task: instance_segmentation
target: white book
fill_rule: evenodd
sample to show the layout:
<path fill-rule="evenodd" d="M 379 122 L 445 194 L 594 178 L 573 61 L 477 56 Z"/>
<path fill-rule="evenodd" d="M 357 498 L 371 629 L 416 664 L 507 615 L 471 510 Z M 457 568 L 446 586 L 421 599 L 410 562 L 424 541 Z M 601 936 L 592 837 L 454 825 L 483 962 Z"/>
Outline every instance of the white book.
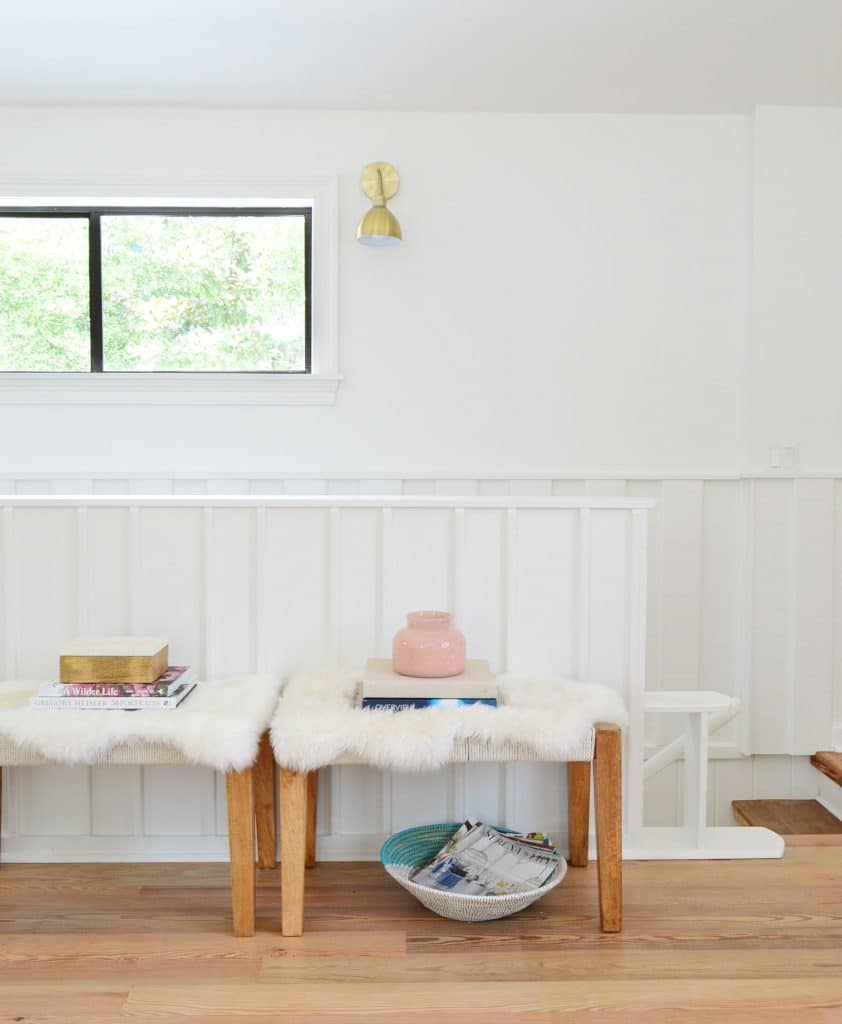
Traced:
<path fill-rule="evenodd" d="M 367 662 L 362 685 L 362 698 L 422 699 L 447 698 L 489 699 L 497 697 L 497 682 L 486 660 L 467 660 L 465 671 L 460 675 L 442 678 L 405 677 L 394 670 L 391 659 L 370 658 Z"/>
<path fill-rule="evenodd" d="M 149 709 L 160 710 L 171 710 L 177 708 L 195 688 L 195 682 L 183 686 L 171 696 L 165 697 L 82 697 L 70 699 L 65 697 L 35 696 L 29 699 L 29 707 L 34 709 L 70 711 L 79 710 L 120 710 L 129 711 Z"/>

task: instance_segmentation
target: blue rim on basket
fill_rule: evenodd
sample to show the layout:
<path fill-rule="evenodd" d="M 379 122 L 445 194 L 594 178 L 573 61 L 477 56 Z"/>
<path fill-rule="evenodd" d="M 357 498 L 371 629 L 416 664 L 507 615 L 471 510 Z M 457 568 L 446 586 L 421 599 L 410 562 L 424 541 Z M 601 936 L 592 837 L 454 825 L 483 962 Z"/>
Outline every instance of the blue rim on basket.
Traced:
<path fill-rule="evenodd" d="M 461 826 L 464 822 L 449 822 L 420 826 L 402 830 L 386 840 L 381 848 L 380 857 L 382 865 L 399 865 L 413 867 L 420 867 L 430 862 L 446 842 Z M 493 826 L 502 833 L 512 834 L 513 830 L 501 827 Z"/>

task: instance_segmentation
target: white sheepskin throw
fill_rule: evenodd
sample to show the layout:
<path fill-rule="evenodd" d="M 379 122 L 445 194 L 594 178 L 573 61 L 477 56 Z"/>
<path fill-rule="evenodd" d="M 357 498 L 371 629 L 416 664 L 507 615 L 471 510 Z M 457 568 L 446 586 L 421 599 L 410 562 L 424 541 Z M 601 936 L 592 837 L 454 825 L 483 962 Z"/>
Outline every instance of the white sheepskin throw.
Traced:
<path fill-rule="evenodd" d="M 113 746 L 135 742 L 162 743 L 174 747 L 191 763 L 223 771 L 242 770 L 254 763 L 261 734 L 266 730 L 277 703 L 280 683 L 268 676 L 241 676 L 215 682 L 201 682 L 177 709 L 127 712 L 110 710 L 53 711 L 29 709 L 26 703 L 39 687 L 36 682 L 0 682 L 0 737 L 16 746 L 30 749 L 47 759 L 66 764 L 96 764 Z"/>
<path fill-rule="evenodd" d="M 326 671 L 299 675 L 286 684 L 271 725 L 271 740 L 279 765 L 297 771 L 311 771 L 351 755 L 379 768 L 403 771 L 425 771 L 439 768 L 449 761 L 455 740 L 472 738 L 493 743 L 513 742 L 534 751 L 536 759 L 564 761 L 582 747 L 582 739 L 597 723 L 626 724 L 626 711 L 619 694 L 605 686 L 556 678 L 528 678 L 508 676 L 499 679 L 498 707 L 478 706 L 414 709 L 394 713 L 386 710 L 362 710 L 356 701 L 361 674 L 341 671 Z"/>

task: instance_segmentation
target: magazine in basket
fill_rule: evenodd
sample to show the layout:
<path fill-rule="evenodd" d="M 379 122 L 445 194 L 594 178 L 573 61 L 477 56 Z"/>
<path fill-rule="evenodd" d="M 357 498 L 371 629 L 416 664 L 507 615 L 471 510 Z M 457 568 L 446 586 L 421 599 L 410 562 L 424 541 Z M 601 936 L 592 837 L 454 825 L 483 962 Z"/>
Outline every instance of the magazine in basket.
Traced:
<path fill-rule="evenodd" d="M 544 833 L 513 834 L 501 832 L 481 822 L 469 820 L 463 824 L 439 852 L 431 863 L 418 869 L 410 878 L 414 883 L 451 892 L 472 895 L 506 895 L 533 891 L 544 885 L 559 865 L 560 853 Z"/>

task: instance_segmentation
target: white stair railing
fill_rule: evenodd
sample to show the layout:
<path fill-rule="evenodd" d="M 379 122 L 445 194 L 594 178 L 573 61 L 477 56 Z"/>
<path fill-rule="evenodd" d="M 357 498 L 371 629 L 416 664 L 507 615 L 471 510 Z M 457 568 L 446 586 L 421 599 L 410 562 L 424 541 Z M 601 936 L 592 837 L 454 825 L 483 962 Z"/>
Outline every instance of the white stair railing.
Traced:
<path fill-rule="evenodd" d="M 630 859 L 716 859 L 781 857 L 784 851 L 784 840 L 767 828 L 735 826 L 707 826 L 707 816 L 709 735 L 735 717 L 740 709 L 739 701 L 727 695 L 712 691 L 654 691 L 643 694 L 643 713 L 682 714 L 686 719 L 686 732 L 644 761 L 637 775 L 641 782 L 684 756 L 682 825 L 670 827 L 632 826 L 624 841 L 624 856 Z"/>

